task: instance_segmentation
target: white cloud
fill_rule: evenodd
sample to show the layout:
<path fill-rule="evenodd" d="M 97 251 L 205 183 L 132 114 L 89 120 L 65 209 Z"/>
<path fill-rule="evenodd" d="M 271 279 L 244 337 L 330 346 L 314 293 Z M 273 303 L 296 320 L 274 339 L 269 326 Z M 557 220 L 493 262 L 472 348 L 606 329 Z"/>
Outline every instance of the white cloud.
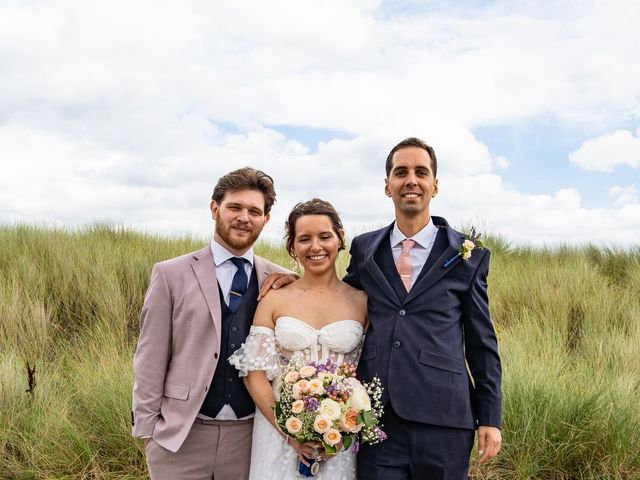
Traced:
<path fill-rule="evenodd" d="M 634 184 L 626 187 L 619 186 L 615 186 L 609 189 L 609 194 L 613 199 L 613 204 L 617 207 L 619 207 L 632 204 L 636 204 L 640 203 L 640 196 Z"/>
<path fill-rule="evenodd" d="M 0 221 L 25 220 L 75 224 L 108 217 L 139 228 L 169 232 L 210 232 L 211 226 L 207 209 L 211 190 L 218 177 L 233 168 L 251 164 L 275 176 L 279 197 L 266 233 L 279 238 L 285 214 L 295 202 L 319 195 L 335 203 L 351 231 L 361 231 L 391 220 L 393 207 L 383 193 L 384 159 L 391 146 L 408 135 L 418 135 L 436 147 L 443 190 L 434 206 L 456 223 L 482 217 L 495 230 L 519 241 L 583 240 L 594 232 L 585 226 L 589 217 L 620 218 L 611 239 L 623 243 L 638 236 L 640 228 L 629 215 L 637 210 L 637 200 L 619 193 L 608 211 L 583 208 L 575 190 L 567 189 L 551 195 L 527 195 L 504 186 L 498 174 L 509 170 L 509 159 L 494 155 L 470 133 L 476 125 L 502 125 L 541 116 L 561 119 L 590 132 L 613 131 L 619 118 L 639 118 L 640 70 L 627 67 L 636 63 L 635 25 L 640 22 L 640 11 L 634 2 L 567 2 L 553 16 L 527 2 L 502 2 L 466 9 L 392 16 L 377 0 L 339 1 L 214 2 L 184 1 L 102 2 L 60 2 L 10 3 L 0 7 Z M 353 138 L 326 140 L 313 150 L 267 126 L 286 125 L 345 131 Z"/>
<path fill-rule="evenodd" d="M 611 172 L 617 165 L 626 164 L 633 168 L 640 169 L 640 129 L 637 129 L 635 137 L 631 131 L 625 130 L 620 130 L 594 138 L 585 141 L 577 150 L 570 154 L 569 158 L 570 162 L 586 170 Z"/>

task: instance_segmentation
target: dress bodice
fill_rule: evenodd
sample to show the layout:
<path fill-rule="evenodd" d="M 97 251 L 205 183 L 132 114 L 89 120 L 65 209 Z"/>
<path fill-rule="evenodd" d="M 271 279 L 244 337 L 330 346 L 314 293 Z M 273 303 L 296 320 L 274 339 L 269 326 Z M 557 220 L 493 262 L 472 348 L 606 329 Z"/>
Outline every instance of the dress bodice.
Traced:
<path fill-rule="evenodd" d="M 335 321 L 319 329 L 315 328 L 301 320 L 293 317 L 283 316 L 276 319 L 275 332 L 276 347 L 283 361 L 290 358 L 294 352 L 303 352 L 306 361 L 323 362 L 328 358 L 339 364 L 345 361 L 352 363 L 356 361 L 359 350 L 363 337 L 363 326 L 355 320 L 343 320 Z"/>
<path fill-rule="evenodd" d="M 241 376 L 246 376 L 250 370 L 263 370 L 270 381 L 275 380 L 282 368 L 286 366 L 294 355 L 305 363 L 316 362 L 324 363 L 328 359 L 337 364 L 345 362 L 357 364 L 364 338 L 364 327 L 355 320 L 341 320 L 332 322 L 318 330 L 300 319 L 284 315 L 276 320 L 274 329 L 262 326 L 252 326 L 249 335 L 241 347 L 229 358 L 229 362 L 239 370 Z"/>

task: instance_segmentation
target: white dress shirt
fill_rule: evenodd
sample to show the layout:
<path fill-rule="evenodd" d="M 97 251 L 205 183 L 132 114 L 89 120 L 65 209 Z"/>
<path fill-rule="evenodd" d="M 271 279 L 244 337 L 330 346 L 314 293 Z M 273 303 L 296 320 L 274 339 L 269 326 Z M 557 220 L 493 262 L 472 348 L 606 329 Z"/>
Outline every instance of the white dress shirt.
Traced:
<path fill-rule="evenodd" d="M 234 275 L 238 269 L 230 259 L 236 256 L 213 239 L 211 243 L 211 247 L 214 263 L 216 268 L 215 273 L 226 304 L 229 305 L 230 291 Z M 245 271 L 248 280 L 250 279 L 254 261 L 254 255 L 252 247 L 241 256 L 239 256 L 247 260 L 244 264 Z"/>
<path fill-rule="evenodd" d="M 412 265 L 410 288 L 413 286 L 418 276 L 422 270 L 431 251 L 435 241 L 437 233 L 437 229 L 430 217 L 429 223 L 418 232 L 410 238 L 404 235 L 395 222 L 390 234 L 390 240 L 394 262 L 396 263 L 402 252 L 402 246 L 401 242 L 407 238 L 415 241 L 415 246 L 410 250 L 411 267 Z"/>

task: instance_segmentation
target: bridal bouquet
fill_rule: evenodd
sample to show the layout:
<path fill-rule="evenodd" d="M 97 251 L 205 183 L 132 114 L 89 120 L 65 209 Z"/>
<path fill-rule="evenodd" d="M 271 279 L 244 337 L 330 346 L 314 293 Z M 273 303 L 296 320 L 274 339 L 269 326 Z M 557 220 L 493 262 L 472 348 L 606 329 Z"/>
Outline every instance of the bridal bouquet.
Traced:
<path fill-rule="evenodd" d="M 329 360 L 325 363 L 312 362 L 306 365 L 300 358 L 294 357 L 283 372 L 279 388 L 279 400 L 273 405 L 277 424 L 284 433 L 302 444 L 309 441 L 321 442 L 326 452 L 331 454 L 336 452 L 341 447 L 345 449 L 352 448 L 352 452 L 356 453 L 361 443 L 377 443 L 386 439 L 386 435 L 378 425 L 383 411 L 381 401 L 382 387 L 379 379 L 375 376 L 370 383 L 362 383 L 355 376 L 355 365 L 344 363 L 338 366 Z M 319 471 L 319 464 L 312 459 L 310 468 L 300 462 L 300 473 L 307 476 L 314 476 Z"/>

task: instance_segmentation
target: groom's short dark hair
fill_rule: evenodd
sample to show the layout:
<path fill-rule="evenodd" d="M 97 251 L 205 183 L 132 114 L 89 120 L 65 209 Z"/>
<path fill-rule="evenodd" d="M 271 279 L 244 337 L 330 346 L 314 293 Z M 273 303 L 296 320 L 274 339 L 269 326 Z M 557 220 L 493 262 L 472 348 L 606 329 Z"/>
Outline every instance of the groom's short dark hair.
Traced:
<path fill-rule="evenodd" d="M 249 167 L 244 167 L 233 171 L 221 177 L 214 188 L 212 200 L 219 204 L 221 203 L 226 193 L 241 190 L 256 190 L 261 192 L 264 196 L 265 201 L 264 212 L 265 215 L 269 213 L 276 199 L 274 184 L 272 177 L 260 170 Z"/>
<path fill-rule="evenodd" d="M 417 147 L 426 150 L 431 160 L 431 167 L 434 178 L 437 176 L 437 158 L 434 149 L 422 140 L 416 137 L 408 137 L 400 142 L 395 146 L 392 149 L 388 155 L 386 161 L 386 176 L 389 177 L 393 164 L 392 158 L 395 152 L 403 148 L 412 147 Z"/>

